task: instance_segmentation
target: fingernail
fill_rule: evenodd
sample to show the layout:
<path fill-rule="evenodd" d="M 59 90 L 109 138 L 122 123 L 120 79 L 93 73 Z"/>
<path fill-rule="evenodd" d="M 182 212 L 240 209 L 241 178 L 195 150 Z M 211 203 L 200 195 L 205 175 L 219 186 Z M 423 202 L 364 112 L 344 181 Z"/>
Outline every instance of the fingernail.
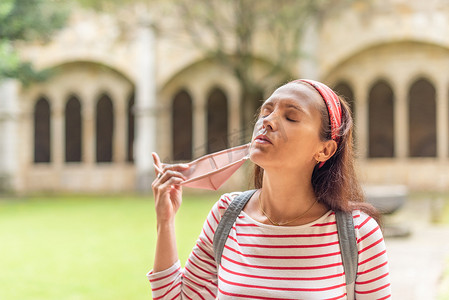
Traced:
<path fill-rule="evenodd" d="M 180 167 L 184 168 L 188 168 L 190 166 L 187 164 L 180 164 Z"/>

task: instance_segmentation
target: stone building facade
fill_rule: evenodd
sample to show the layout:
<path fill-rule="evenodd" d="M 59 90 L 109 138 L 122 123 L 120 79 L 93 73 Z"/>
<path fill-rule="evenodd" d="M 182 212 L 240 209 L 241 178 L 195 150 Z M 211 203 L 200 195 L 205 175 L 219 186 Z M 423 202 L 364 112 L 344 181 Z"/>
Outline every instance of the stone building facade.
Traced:
<path fill-rule="evenodd" d="M 164 161 L 193 159 L 205 153 L 241 143 L 237 136 L 244 129 L 240 124 L 239 84 L 229 71 L 205 58 L 193 47 L 176 43 L 156 31 L 142 13 L 133 25 L 124 28 L 115 16 L 80 9 L 74 12 L 66 28 L 57 33 L 50 43 L 21 45 L 21 55 L 40 69 L 52 69 L 54 74 L 48 81 L 24 87 L 12 80 L 1 82 L 0 91 L 0 178 L 3 188 L 25 193 L 39 191 L 114 192 L 149 190 L 153 173 L 151 152 L 156 150 Z M 358 155 L 358 169 L 363 182 L 369 184 L 404 184 L 413 189 L 447 190 L 449 184 L 449 3 L 441 0 L 428 1 L 378 0 L 356 2 L 348 8 L 310 25 L 300 46 L 305 54 L 295 65 L 295 77 L 318 79 L 333 87 L 348 99 L 352 105 L 355 119 L 355 138 Z M 246 188 L 247 169 L 243 168 L 228 184 L 229 188 Z M 265 90 L 268 95 L 278 83 L 274 83 Z"/>

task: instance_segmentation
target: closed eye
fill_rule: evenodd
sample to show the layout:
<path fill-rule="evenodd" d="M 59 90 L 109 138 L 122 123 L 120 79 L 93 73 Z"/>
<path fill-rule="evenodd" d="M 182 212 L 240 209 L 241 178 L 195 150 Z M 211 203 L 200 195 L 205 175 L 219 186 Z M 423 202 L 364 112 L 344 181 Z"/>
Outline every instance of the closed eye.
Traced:
<path fill-rule="evenodd" d="M 300 119 L 300 117 L 297 112 L 293 111 L 291 111 L 285 114 L 285 116 L 286 120 L 290 122 L 298 122 Z"/>
<path fill-rule="evenodd" d="M 271 111 L 267 109 L 263 109 L 263 110 L 260 115 L 260 118 L 264 118 L 268 117 L 271 113 Z"/>

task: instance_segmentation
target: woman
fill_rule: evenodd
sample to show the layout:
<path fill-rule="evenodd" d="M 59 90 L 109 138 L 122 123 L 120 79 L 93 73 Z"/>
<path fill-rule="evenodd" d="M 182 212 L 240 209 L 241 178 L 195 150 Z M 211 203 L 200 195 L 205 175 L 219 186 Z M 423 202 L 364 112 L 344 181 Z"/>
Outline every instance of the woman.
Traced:
<path fill-rule="evenodd" d="M 187 165 L 163 165 L 154 153 L 155 164 L 163 170 L 153 182 L 157 220 L 157 244 L 153 271 L 147 274 L 152 286 L 154 299 L 186 298 L 191 299 L 346 299 L 345 277 L 342 265 L 335 220 L 335 211 L 352 211 L 359 255 L 355 295 L 357 299 L 389 299 L 391 295 L 387 256 L 381 231 L 376 221 L 374 208 L 363 202 L 363 194 L 354 172 L 352 145 L 352 119 L 347 104 L 324 84 L 309 80 L 297 80 L 279 87 L 262 105 L 254 130 L 250 152 L 250 159 L 255 165 L 255 186 L 257 190 L 238 217 L 229 235 L 218 268 L 213 257 L 213 236 L 218 223 L 229 204 L 239 193 L 224 194 L 212 209 L 205 223 L 201 234 L 184 269 L 181 269 L 177 254 L 174 226 L 174 217 L 181 203 L 181 189 L 179 185 L 185 178 L 180 173 Z"/>

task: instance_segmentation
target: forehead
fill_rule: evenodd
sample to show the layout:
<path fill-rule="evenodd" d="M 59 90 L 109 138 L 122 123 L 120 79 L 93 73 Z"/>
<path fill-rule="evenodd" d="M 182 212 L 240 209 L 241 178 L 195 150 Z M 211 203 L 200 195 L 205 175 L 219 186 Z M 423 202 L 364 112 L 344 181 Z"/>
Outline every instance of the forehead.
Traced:
<path fill-rule="evenodd" d="M 293 104 L 307 110 L 307 109 L 313 109 L 311 108 L 320 109 L 324 104 L 320 94 L 312 87 L 307 84 L 303 83 L 289 83 L 280 87 L 264 102 L 264 106 L 267 105 L 276 105 Z"/>

